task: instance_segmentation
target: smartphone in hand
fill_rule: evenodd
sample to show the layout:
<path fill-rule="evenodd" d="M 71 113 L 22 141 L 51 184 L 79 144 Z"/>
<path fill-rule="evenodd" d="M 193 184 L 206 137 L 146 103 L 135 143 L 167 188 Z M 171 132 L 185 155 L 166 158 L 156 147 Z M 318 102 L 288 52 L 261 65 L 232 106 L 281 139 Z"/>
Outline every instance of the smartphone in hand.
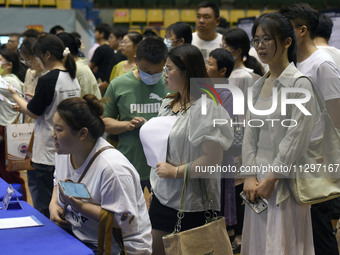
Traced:
<path fill-rule="evenodd" d="M 245 194 L 243 190 L 240 194 L 241 197 L 245 203 L 249 206 L 258 214 L 262 213 L 264 211 L 268 208 L 268 201 L 266 199 L 259 197 L 255 202 L 251 202 L 251 201 L 247 199 Z"/>
<path fill-rule="evenodd" d="M 70 182 L 66 181 L 59 181 L 60 185 L 64 192 L 67 196 L 71 196 L 75 198 L 84 199 L 90 199 L 91 197 L 91 196 L 85 184 L 81 183 Z"/>

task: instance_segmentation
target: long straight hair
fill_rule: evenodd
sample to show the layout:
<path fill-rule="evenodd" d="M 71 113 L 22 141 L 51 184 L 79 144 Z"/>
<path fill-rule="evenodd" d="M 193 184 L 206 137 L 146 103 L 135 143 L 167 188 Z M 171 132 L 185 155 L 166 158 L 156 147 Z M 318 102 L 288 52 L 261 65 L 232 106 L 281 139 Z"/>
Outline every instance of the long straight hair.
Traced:
<path fill-rule="evenodd" d="M 256 19 L 254 24 L 252 28 L 252 34 L 253 38 L 259 25 L 267 34 L 269 34 L 272 38 L 276 38 L 274 41 L 276 49 L 277 50 L 277 39 L 283 44 L 285 40 L 290 37 L 292 39 L 292 43 L 288 49 L 288 58 L 289 62 L 294 62 L 296 65 L 296 40 L 294 28 L 288 18 L 277 12 L 272 12 L 274 13 L 269 13 L 261 15 L 258 19 Z"/>
<path fill-rule="evenodd" d="M 200 50 L 195 46 L 188 44 L 184 44 L 174 48 L 170 51 L 168 56 L 175 66 L 185 73 L 185 80 L 184 89 L 182 94 L 184 106 L 184 111 L 186 111 L 186 103 L 190 102 L 191 98 L 197 99 L 198 95 L 194 91 L 190 91 L 190 78 L 209 78 L 207 72 L 205 64 L 204 59 Z M 166 98 L 173 98 L 172 102 L 170 103 L 170 107 L 173 107 L 174 104 L 180 100 L 180 94 L 177 92 L 167 96 Z"/>

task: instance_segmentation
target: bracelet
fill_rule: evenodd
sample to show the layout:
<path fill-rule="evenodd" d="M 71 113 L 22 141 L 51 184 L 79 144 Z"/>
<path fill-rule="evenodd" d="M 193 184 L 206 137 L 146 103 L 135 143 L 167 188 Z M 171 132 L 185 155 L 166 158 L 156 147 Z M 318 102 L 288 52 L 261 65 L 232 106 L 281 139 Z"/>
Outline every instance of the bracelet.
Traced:
<path fill-rule="evenodd" d="M 177 166 L 176 169 L 176 173 L 175 178 L 177 178 L 179 169 L 179 166 Z"/>

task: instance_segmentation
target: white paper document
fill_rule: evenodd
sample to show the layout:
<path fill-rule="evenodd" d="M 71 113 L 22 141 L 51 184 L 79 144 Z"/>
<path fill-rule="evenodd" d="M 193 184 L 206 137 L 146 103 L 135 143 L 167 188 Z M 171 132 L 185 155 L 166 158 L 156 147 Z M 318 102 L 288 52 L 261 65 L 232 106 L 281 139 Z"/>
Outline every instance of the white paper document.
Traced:
<path fill-rule="evenodd" d="M 9 218 L 1 218 L 0 221 L 0 229 L 4 229 L 21 228 L 28 227 L 43 226 L 43 225 L 36 217 L 32 215 L 32 216 L 21 217 Z"/>
<path fill-rule="evenodd" d="M 162 162 L 166 162 L 167 147 L 168 143 L 168 138 L 173 126 L 177 120 L 177 116 L 163 116 L 159 117 L 152 118 L 143 125 L 140 130 L 140 137 L 143 147 L 144 153 L 146 157 L 148 165 L 156 169 L 156 164 Z"/>
<path fill-rule="evenodd" d="M 8 89 L 8 83 L 4 78 L 0 76 L 0 89 Z M 12 86 L 19 94 L 24 96 L 24 93 L 19 90 L 12 85 Z"/>

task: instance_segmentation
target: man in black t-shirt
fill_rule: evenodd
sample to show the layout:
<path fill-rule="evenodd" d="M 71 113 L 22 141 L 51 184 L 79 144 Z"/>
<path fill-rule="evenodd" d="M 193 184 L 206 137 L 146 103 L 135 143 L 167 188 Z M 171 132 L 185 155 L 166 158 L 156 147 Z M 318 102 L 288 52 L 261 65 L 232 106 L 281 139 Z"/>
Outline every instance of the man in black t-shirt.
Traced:
<path fill-rule="evenodd" d="M 118 26 L 113 26 L 109 37 L 109 43 L 110 47 L 114 50 L 114 65 L 115 65 L 124 60 L 128 60 L 126 56 L 122 54 L 120 47 L 120 43 L 123 39 L 123 38 L 127 33 L 128 32 L 125 28 Z"/>
<path fill-rule="evenodd" d="M 96 50 L 89 64 L 90 69 L 91 69 L 100 85 L 104 82 L 109 83 L 109 79 L 114 63 L 114 51 L 109 45 L 108 39 L 111 32 L 111 27 L 107 24 L 98 24 L 95 29 L 95 38 L 100 45 Z"/>

